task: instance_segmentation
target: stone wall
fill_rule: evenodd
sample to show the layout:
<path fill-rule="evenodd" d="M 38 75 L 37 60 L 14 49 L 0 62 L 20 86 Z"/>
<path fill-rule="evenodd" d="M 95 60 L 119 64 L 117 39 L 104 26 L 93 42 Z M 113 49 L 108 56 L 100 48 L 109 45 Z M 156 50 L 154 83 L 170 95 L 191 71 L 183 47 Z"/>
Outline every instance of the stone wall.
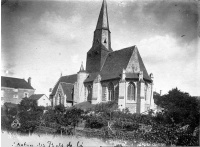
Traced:
<path fill-rule="evenodd" d="M 74 100 L 74 104 L 77 104 L 79 101 L 79 95 L 78 86 L 78 82 L 75 82 L 74 85 L 74 95 L 73 96 Z"/>
<path fill-rule="evenodd" d="M 47 95 L 43 95 L 37 102 L 37 105 L 40 106 L 45 106 L 43 107 L 51 106 L 51 101 L 49 100 L 50 99 L 45 96 Z"/>
<path fill-rule="evenodd" d="M 108 81 L 102 81 L 101 84 L 102 89 L 101 98 L 100 102 L 104 101 L 108 101 L 108 86 L 110 82 L 112 82 L 114 86 L 114 99 L 117 100 L 118 100 L 119 96 L 119 80 L 110 80 Z"/>
<path fill-rule="evenodd" d="M 25 96 L 25 92 L 27 94 L 27 98 L 28 97 L 34 94 L 35 90 L 33 89 L 17 89 L 11 88 L 1 87 L 1 91 L 2 95 L 1 96 L 1 100 L 3 103 L 8 102 L 16 104 L 19 104 L 21 102 L 22 98 L 26 97 Z"/>
<path fill-rule="evenodd" d="M 84 72 L 79 72 L 77 75 L 77 88 L 78 88 L 76 92 L 78 92 L 76 100 L 78 104 L 79 103 L 86 101 L 85 100 L 85 88 L 84 83 L 83 83 L 88 76 L 88 73 Z"/>
<path fill-rule="evenodd" d="M 136 113 L 137 105 L 137 103 L 126 103 L 126 108 L 128 108 L 131 113 Z"/>

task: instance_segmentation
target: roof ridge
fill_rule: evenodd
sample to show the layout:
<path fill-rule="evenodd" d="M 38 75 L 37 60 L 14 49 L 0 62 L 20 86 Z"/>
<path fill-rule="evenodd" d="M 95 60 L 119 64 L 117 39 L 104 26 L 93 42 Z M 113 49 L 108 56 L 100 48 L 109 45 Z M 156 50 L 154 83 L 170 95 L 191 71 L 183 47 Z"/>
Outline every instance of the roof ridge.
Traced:
<path fill-rule="evenodd" d="M 116 51 L 110 52 L 109 54 L 111 53 L 117 52 L 122 50 L 126 50 L 126 49 L 132 49 L 132 48 L 135 49 L 137 47 L 135 44 L 134 46 L 126 47 L 126 48 L 122 48 L 123 49 L 115 50 Z M 134 47 L 134 48 L 133 47 Z"/>
<path fill-rule="evenodd" d="M 69 84 L 74 85 L 71 83 L 61 82 L 59 83 Z"/>
<path fill-rule="evenodd" d="M 15 79 L 26 80 L 24 78 L 20 78 L 12 77 L 2 76 L 0 77 L 11 78 Z"/>
<path fill-rule="evenodd" d="M 63 77 L 76 75 L 78 74 L 73 74 L 69 75 L 61 76 L 61 79 Z"/>
<path fill-rule="evenodd" d="M 1 76 L 1 86 L 3 87 L 16 88 L 27 89 L 31 89 L 36 90 L 24 79 L 13 77 Z"/>

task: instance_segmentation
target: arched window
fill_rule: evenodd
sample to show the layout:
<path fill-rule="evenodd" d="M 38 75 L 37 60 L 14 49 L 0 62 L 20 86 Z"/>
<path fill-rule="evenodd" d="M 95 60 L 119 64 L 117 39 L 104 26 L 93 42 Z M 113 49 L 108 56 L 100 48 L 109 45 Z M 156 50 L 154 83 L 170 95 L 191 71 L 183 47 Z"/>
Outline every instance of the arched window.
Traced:
<path fill-rule="evenodd" d="M 91 103 L 92 99 L 92 89 L 91 85 L 88 85 L 87 90 L 88 90 L 88 94 L 87 101 Z"/>
<path fill-rule="evenodd" d="M 130 100 L 134 100 L 135 102 L 135 84 L 131 82 L 130 84 L 129 82 L 128 90 L 128 94 L 127 99 Z"/>
<path fill-rule="evenodd" d="M 61 94 L 59 94 L 59 98 L 58 102 L 59 100 L 59 105 L 61 105 L 61 97 L 62 99 Z"/>
<path fill-rule="evenodd" d="M 149 84 L 145 83 L 144 92 L 145 96 L 145 100 L 147 100 L 147 93 L 148 85 Z"/>
<path fill-rule="evenodd" d="M 110 84 L 109 82 L 108 89 L 108 100 L 110 101 L 114 100 L 114 86 L 112 82 Z"/>

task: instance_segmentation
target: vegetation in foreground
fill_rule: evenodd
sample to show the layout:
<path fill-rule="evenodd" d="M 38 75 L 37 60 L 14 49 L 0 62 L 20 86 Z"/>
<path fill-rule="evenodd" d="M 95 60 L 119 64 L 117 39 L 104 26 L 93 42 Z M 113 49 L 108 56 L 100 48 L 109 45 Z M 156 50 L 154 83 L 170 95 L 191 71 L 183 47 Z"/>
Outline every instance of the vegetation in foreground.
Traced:
<path fill-rule="evenodd" d="M 106 139 L 115 139 L 127 141 L 127 144 L 137 144 L 144 142 L 151 144 L 180 145 L 199 146 L 199 129 L 200 107 L 200 101 L 194 97 L 192 97 L 187 93 L 182 92 L 176 88 L 169 91 L 168 94 L 161 96 L 155 93 L 154 98 L 157 105 L 163 109 L 156 113 L 150 110 L 147 115 L 139 114 L 133 114 L 129 113 L 128 109 L 121 111 L 118 110 L 117 106 L 117 102 L 113 101 L 114 102 L 101 103 L 93 106 L 90 110 L 84 111 L 75 107 L 65 109 L 63 106 L 57 106 L 53 109 L 49 108 L 38 107 L 34 102 L 29 99 L 23 99 L 17 107 L 6 109 L 6 107 L 1 109 L 5 114 L 1 116 L 2 122 L 2 129 L 10 131 L 14 130 L 23 133 L 28 133 L 37 131 L 39 126 L 51 127 L 53 124 L 55 131 L 52 133 L 67 133 L 63 126 L 75 128 L 81 121 L 85 121 L 85 129 L 78 130 L 76 132 L 88 137 L 94 137 Z M 10 125 L 16 118 L 19 119 L 21 126 L 14 129 Z"/>

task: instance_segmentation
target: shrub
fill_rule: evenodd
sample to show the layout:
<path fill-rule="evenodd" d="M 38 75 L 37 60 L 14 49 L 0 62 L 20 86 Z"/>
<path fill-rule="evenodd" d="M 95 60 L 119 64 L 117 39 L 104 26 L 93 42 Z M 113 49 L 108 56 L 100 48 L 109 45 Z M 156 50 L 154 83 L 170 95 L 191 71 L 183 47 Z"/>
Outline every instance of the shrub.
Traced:
<path fill-rule="evenodd" d="M 103 127 L 107 125 L 107 123 L 106 119 L 102 118 L 104 117 L 94 115 L 90 115 L 92 116 L 87 117 L 86 122 L 86 127 L 89 128 L 94 128 L 98 129 Z"/>
<path fill-rule="evenodd" d="M 71 125 L 76 126 L 79 121 L 82 117 L 82 115 L 84 111 L 80 109 L 75 108 L 77 107 L 72 107 L 68 109 L 67 109 L 65 113 L 63 118 L 63 122 L 67 125 Z"/>

